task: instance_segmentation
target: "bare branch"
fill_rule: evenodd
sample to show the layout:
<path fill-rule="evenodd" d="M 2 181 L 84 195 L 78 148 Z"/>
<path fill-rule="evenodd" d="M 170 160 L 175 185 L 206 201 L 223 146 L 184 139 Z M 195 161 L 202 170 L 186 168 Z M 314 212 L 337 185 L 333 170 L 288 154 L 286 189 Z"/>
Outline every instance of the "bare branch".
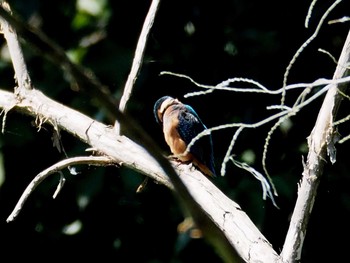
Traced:
<path fill-rule="evenodd" d="M 73 110 L 46 97 L 40 92 L 34 89 L 33 91 L 27 94 L 25 99 L 17 103 L 13 110 L 34 116 L 46 116 L 46 123 L 51 124 L 56 123 L 60 129 L 66 131 L 87 143 L 97 151 L 109 157 L 116 163 L 123 165 L 148 176 L 159 183 L 168 187 L 174 189 L 172 182 L 161 166 L 155 160 L 144 148 L 124 136 L 117 136 L 112 128 L 90 118 L 77 111 Z M 241 257 L 247 262 L 276 262 L 279 257 L 270 244 L 254 224 L 238 205 L 226 196 L 207 178 L 202 175 L 199 171 L 191 169 L 191 165 L 180 165 L 176 164 L 174 167 L 177 173 L 177 178 L 182 181 L 194 199 L 201 209 L 201 211 L 211 218 L 220 232 L 224 234 L 224 239 L 219 238 L 217 234 L 212 235 L 216 240 L 210 240 L 218 246 L 225 246 L 220 248 L 228 251 L 227 244 L 234 246 Z M 4 108 L 10 101 L 14 101 L 15 97 L 12 93 L 0 90 L 0 108 Z M 220 240 L 226 239 L 228 243 L 224 244 Z"/>
<path fill-rule="evenodd" d="M 241 260 L 235 248 L 225 234 L 211 217 L 202 209 L 201 205 L 194 200 L 190 192 L 167 159 L 163 156 L 160 150 L 150 136 L 145 133 L 133 119 L 127 116 L 114 107 L 111 97 L 105 97 L 107 94 L 102 91 L 95 79 L 88 78 L 85 71 L 75 66 L 68 60 L 64 60 L 68 63 L 69 73 L 74 72 L 84 81 L 87 82 L 83 84 L 93 87 L 93 91 L 100 93 L 101 99 L 107 99 L 107 108 L 113 116 L 115 116 L 125 128 L 130 136 L 140 142 L 151 155 L 152 161 L 156 160 L 160 166 L 162 171 L 170 178 L 175 190 L 176 195 L 185 210 L 194 220 L 197 226 L 201 231 L 206 239 L 218 250 L 225 261 L 230 262 L 238 262 Z M 72 130 L 72 126 L 64 126 L 59 125 L 63 118 L 70 118 L 70 115 L 65 115 L 67 111 L 64 106 L 52 101 L 33 88 L 32 90 L 24 90 L 21 99 L 16 102 L 16 109 L 20 103 L 26 101 L 27 105 L 21 108 L 27 113 L 34 115 L 41 120 L 48 122 L 53 126 L 69 130 L 73 134 L 77 136 L 77 130 Z M 81 125 L 85 122 L 77 121 L 74 126 L 78 129 L 85 128 L 84 135 L 85 141 L 90 143 L 93 148 L 94 146 L 91 142 L 91 135 L 87 136 L 93 125 L 93 120 L 86 126 Z M 13 18 L 9 14 L 0 7 L 0 16 L 13 22 Z M 132 156 L 133 163 L 129 164 L 135 171 L 135 156 Z M 101 133 L 96 139 L 99 145 L 101 138 Z M 62 111 L 57 112 L 55 106 L 60 107 Z M 125 153 L 123 150 L 121 159 L 125 158 Z M 142 172 L 152 177 L 153 176 L 143 170 Z M 118 139 L 113 131 L 114 140 Z M 13 97 L 8 101 L 16 101 Z M 56 45 L 50 45 L 47 47 L 52 48 Z M 56 114 L 62 115 L 57 119 Z M 48 109 L 53 106 L 52 112 Z M 144 148 L 138 145 L 144 152 Z M 111 145 L 116 144 L 113 140 Z M 141 160 L 137 159 L 136 164 Z M 34 40 L 37 36 L 38 35 L 34 35 Z M 66 59 L 65 55 L 61 58 Z M 38 40 L 42 41 L 40 36 Z M 48 43 L 44 41 L 45 46 Z M 12 63 L 18 63 L 16 60 Z M 34 109 L 30 107 L 35 105 Z M 55 49 L 53 51 L 61 51 Z M 4 106 L 8 106 L 7 102 Z M 42 111 L 43 107 L 46 110 Z M 78 116 L 73 114 L 76 118 Z M 99 151 L 104 153 L 105 151 Z M 106 155 L 111 156 L 107 153 Z"/>
<path fill-rule="evenodd" d="M 24 59 L 23 53 L 20 47 L 17 35 L 15 31 L 12 27 L 8 22 L 8 21 L 4 19 L 0 16 L 0 21 L 2 32 L 8 44 L 8 48 L 12 59 L 18 62 L 14 63 L 15 71 L 15 78 L 18 85 L 15 89 L 17 95 L 21 96 L 21 90 L 26 89 L 32 89 L 31 81 Z M 9 5 L 4 1 L 0 2 L 0 7 L 4 8 L 6 11 L 11 12 Z"/>
<path fill-rule="evenodd" d="M 160 74 L 165 75 L 170 75 L 178 77 L 187 79 L 191 82 L 198 87 L 208 90 L 188 93 L 183 97 L 188 97 L 197 96 L 201 95 L 208 94 L 216 90 L 220 90 L 236 92 L 249 93 L 258 93 L 276 95 L 281 94 L 285 90 L 287 91 L 297 89 L 312 88 L 326 85 L 331 84 L 336 84 L 345 83 L 350 81 L 350 76 L 349 76 L 335 80 L 331 79 L 320 78 L 310 83 L 300 83 L 290 84 L 285 87 L 276 90 L 272 90 L 267 88 L 259 82 L 249 79 L 245 78 L 237 77 L 226 80 L 214 86 L 210 85 L 201 84 L 197 82 L 190 77 L 186 75 L 170 72 L 165 71 Z M 229 85 L 232 83 L 242 83 L 248 83 L 258 87 L 256 88 L 246 88 L 230 87 Z M 283 108 L 286 105 L 276 105 L 275 107 Z"/>
<path fill-rule="evenodd" d="M 279 208 L 276 203 L 273 196 L 273 192 L 276 193 L 276 190 L 271 188 L 269 183 L 263 175 L 252 167 L 245 163 L 240 162 L 236 160 L 232 157 L 230 157 L 230 160 L 238 167 L 247 171 L 253 175 L 256 179 L 260 181 L 263 191 L 263 199 L 266 200 L 266 196 L 268 196 L 271 200 L 273 204 L 276 208 Z"/>
<path fill-rule="evenodd" d="M 283 87 L 287 87 L 287 79 L 289 75 L 289 73 L 293 65 L 301 53 L 317 36 L 325 20 L 329 14 L 342 0 L 337 0 L 331 5 L 323 15 L 320 20 L 314 32 L 300 47 L 296 52 L 293 57 L 291 61 L 289 63 L 285 71 L 283 81 Z M 285 97 L 285 91 L 283 91 L 281 101 L 281 105 L 284 105 Z"/>
<path fill-rule="evenodd" d="M 305 19 L 305 25 L 304 23 L 305 28 L 308 28 L 310 17 L 311 19 L 312 12 L 314 8 L 314 7 L 316 4 L 317 0 L 313 0 L 309 7 L 307 15 Z"/>
<path fill-rule="evenodd" d="M 62 171 L 58 171 L 58 172 L 60 175 L 59 185 L 58 183 L 56 190 L 53 195 L 53 199 L 55 199 L 62 189 L 64 185 L 66 180 Z"/>
<path fill-rule="evenodd" d="M 350 17 L 349 16 L 345 16 L 343 17 L 338 19 L 332 20 L 329 21 L 328 24 L 343 23 L 350 21 Z"/>
<path fill-rule="evenodd" d="M 259 83 L 252 80 L 241 78 L 235 78 L 229 79 L 215 86 L 211 86 L 200 84 L 195 81 L 191 78 L 185 75 L 168 72 L 162 72 L 162 74 L 167 74 L 188 79 L 197 86 L 208 90 L 201 92 L 187 94 L 186 96 L 191 96 L 205 94 L 214 91 L 215 89 L 235 91 L 236 92 L 250 92 L 272 94 L 279 94 L 285 91 L 300 88 L 304 88 L 295 101 L 292 107 L 289 107 L 285 105 L 273 105 L 268 107 L 268 109 L 280 109 L 281 111 L 253 124 L 239 123 L 232 123 L 216 126 L 208 129 L 198 134 L 187 146 L 187 151 L 202 137 L 208 135 L 214 131 L 231 128 L 238 128 L 232 139 L 221 166 L 221 175 L 225 174 L 227 161 L 230 160 L 232 150 L 237 139 L 243 128 L 256 128 L 266 124 L 277 119 L 277 121 L 270 130 L 265 140 L 262 162 L 264 171 L 272 187 L 274 193 L 277 197 L 277 191 L 269 175 L 266 165 L 267 151 L 269 142 L 271 138 L 272 134 L 281 123 L 288 118 L 295 115 L 306 106 L 324 94 L 328 89 L 330 84 L 336 85 L 346 83 L 350 81 L 350 76 L 345 76 L 342 78 L 329 80 L 325 79 L 319 79 L 311 83 L 302 83 L 292 84 L 273 91 L 268 89 Z M 253 89 L 226 87 L 234 82 L 247 82 L 258 87 Z M 305 97 L 311 92 L 311 88 L 328 84 L 328 85 L 324 87 L 308 98 Z"/>
<path fill-rule="evenodd" d="M 323 53 L 329 56 L 334 63 L 337 64 L 338 64 L 338 63 L 334 56 L 327 51 L 323 49 L 319 48 L 318 51 Z"/>
<path fill-rule="evenodd" d="M 293 108 L 282 107 L 283 111 L 281 111 L 262 120 L 255 123 L 250 124 L 244 123 L 230 123 L 217 126 L 207 129 L 200 133 L 194 138 L 193 138 L 191 142 L 187 147 L 187 151 L 189 151 L 196 141 L 202 137 L 208 135 L 214 131 L 231 128 L 256 128 L 264 125 L 274 120 L 287 116 L 291 116 L 315 100 L 322 95 L 328 90 L 329 86 L 322 87 L 323 88 L 306 100 L 301 101 L 299 104 L 295 104 Z M 350 77 L 345 80 L 350 81 Z M 236 137 L 233 141 L 234 142 L 236 141 Z M 336 80 L 335 83 L 339 83 Z M 343 83 L 345 82 L 340 82 Z"/>
<path fill-rule="evenodd" d="M 153 0 L 150 7 L 149 11 L 146 17 L 137 45 L 133 62 L 132 67 L 125 85 L 124 90 L 119 106 L 119 110 L 124 113 L 126 105 L 131 95 L 133 87 L 135 83 L 140 70 L 142 64 L 147 41 L 148 40 L 148 36 L 153 25 L 155 18 L 156 14 L 160 4 L 160 0 Z"/>
<path fill-rule="evenodd" d="M 280 117 L 278 120 L 272 127 L 269 131 L 266 138 L 265 139 L 265 143 L 263 148 L 262 165 L 264 171 L 266 176 L 268 179 L 272 187 L 275 196 L 276 195 L 277 196 L 278 195 L 277 190 L 271 178 L 267 169 L 266 163 L 268 147 L 273 133 L 286 119 L 293 115 L 295 115 L 295 111 L 291 110 L 290 109 L 289 113 L 284 116 Z"/>
<path fill-rule="evenodd" d="M 104 156 L 90 156 L 88 157 L 76 157 L 63 160 L 51 166 L 38 174 L 30 183 L 26 188 L 23 193 L 16 205 L 14 209 L 9 216 L 6 221 L 9 222 L 13 221 L 17 216 L 21 210 L 25 202 L 38 185 L 45 179 L 50 175 L 58 172 L 69 166 L 76 165 L 87 164 L 89 165 L 104 166 L 116 164 L 109 158 Z M 62 178 L 60 181 L 59 187 L 62 187 Z M 57 194 L 57 189 L 53 196 L 55 197 Z"/>
<path fill-rule="evenodd" d="M 234 134 L 232 138 L 229 146 L 227 150 L 224 158 L 221 165 L 221 173 L 220 171 L 221 176 L 224 176 L 226 173 L 226 168 L 227 164 L 230 159 L 232 155 L 231 154 L 233 147 L 237 139 L 239 134 L 243 131 L 244 127 L 239 127 Z"/>
<path fill-rule="evenodd" d="M 285 241 L 281 255 L 282 257 L 282 262 L 295 262 L 299 260 L 301 255 L 301 251 L 306 232 L 308 221 L 313 207 L 320 178 L 322 174 L 324 163 L 326 159 L 329 145 L 334 143 L 334 137 L 336 134 L 333 123 L 337 113 L 342 97 L 337 90 L 345 91 L 347 84 L 340 85 L 334 84 L 330 86 L 316 121 L 315 125 L 308 139 L 309 151 L 307 160 L 304 166 L 303 177 L 298 192 L 298 196 L 288 232 Z M 350 60 L 350 30 L 349 32 L 339 59 L 339 63 L 332 78 L 337 79 L 349 75 L 349 69 L 340 65 L 347 65 Z M 330 156 L 335 159 L 336 156 Z"/>

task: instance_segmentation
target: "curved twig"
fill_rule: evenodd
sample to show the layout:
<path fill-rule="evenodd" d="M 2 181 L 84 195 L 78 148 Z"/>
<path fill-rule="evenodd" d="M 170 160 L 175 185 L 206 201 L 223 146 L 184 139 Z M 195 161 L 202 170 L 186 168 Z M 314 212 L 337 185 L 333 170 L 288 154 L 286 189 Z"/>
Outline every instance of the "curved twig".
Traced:
<path fill-rule="evenodd" d="M 90 156 L 86 157 L 75 157 L 63 160 L 53 165 L 41 172 L 37 175 L 35 177 L 29 184 L 24 191 L 12 212 L 8 217 L 6 221 L 9 222 L 13 221 L 17 217 L 23 206 L 25 202 L 38 185 L 45 179 L 50 175 L 59 172 L 65 168 L 74 165 L 88 164 L 89 165 L 102 166 L 113 165 L 116 163 L 109 158 L 105 156 Z M 59 191 L 61 187 L 62 181 L 61 179 L 58 188 Z M 54 194 L 54 197 L 58 194 L 57 189 Z"/>

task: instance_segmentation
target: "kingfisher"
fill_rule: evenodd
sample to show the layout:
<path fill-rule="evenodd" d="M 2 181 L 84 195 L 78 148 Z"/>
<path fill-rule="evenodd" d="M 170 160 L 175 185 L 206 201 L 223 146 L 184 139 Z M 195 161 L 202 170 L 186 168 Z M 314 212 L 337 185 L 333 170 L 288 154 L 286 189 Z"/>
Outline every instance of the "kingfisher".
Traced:
<path fill-rule="evenodd" d="M 187 147 L 193 139 L 200 133 L 207 129 L 195 111 L 191 106 L 184 104 L 177 99 L 169 96 L 163 96 L 155 102 L 153 111 L 157 123 L 162 125 L 165 140 L 175 158 L 182 163 L 191 163 L 196 167 L 204 174 L 211 177 L 215 177 L 216 175 L 214 167 L 213 146 L 211 134 L 203 136 L 192 145 L 188 152 L 186 152 Z"/>

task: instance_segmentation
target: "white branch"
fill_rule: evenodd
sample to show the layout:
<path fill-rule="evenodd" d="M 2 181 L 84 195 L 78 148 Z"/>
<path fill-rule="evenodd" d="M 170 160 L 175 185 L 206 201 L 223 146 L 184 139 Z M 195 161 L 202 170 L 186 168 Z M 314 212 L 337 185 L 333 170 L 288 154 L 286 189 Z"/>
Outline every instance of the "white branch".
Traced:
<path fill-rule="evenodd" d="M 15 31 L 7 21 L 0 16 L 0 20 L 1 28 L 8 45 L 9 52 L 11 56 L 12 60 L 18 61 L 19 62 L 14 64 L 15 70 L 15 78 L 17 82 L 18 86 L 15 90 L 17 94 L 21 94 L 22 89 L 31 89 L 31 80 L 27 69 L 22 50 L 20 47 L 17 35 Z M 5 1 L 0 3 L 6 11 L 10 12 L 10 7 Z"/>
<path fill-rule="evenodd" d="M 333 124 L 342 96 L 338 94 L 338 90 L 342 90 L 347 85 L 337 85 L 335 84 L 330 86 L 321 108 L 314 127 L 308 139 L 309 151 L 307 160 L 304 166 L 303 177 L 298 190 L 298 197 L 291 220 L 290 226 L 286 237 L 284 246 L 281 254 L 282 258 L 282 262 L 295 262 L 300 259 L 303 242 L 305 238 L 309 217 L 312 211 L 320 178 L 322 174 L 324 163 L 327 158 L 327 153 L 331 153 L 330 159 L 335 161 L 334 151 L 329 151 L 329 147 L 334 148 L 334 137 L 336 133 Z M 333 77 L 335 79 L 341 78 L 349 74 L 349 68 L 342 66 L 348 64 L 350 60 L 350 30 L 340 56 L 339 63 Z"/>
<path fill-rule="evenodd" d="M 138 75 L 141 68 L 148 38 L 148 36 L 153 25 L 155 18 L 160 2 L 160 0 L 153 0 L 151 4 L 150 8 L 145 20 L 136 48 L 135 55 L 133 60 L 132 67 L 125 85 L 123 94 L 120 101 L 119 108 L 120 112 L 124 112 L 126 108 L 126 105 L 130 97 L 135 83 Z M 120 134 L 120 125 L 117 120 L 115 123 L 115 129 L 117 134 Z"/>
<path fill-rule="evenodd" d="M 51 166 L 38 174 L 30 183 L 25 190 L 21 196 L 14 209 L 9 216 L 6 221 L 9 222 L 13 221 L 17 216 L 22 208 L 25 202 L 38 185 L 51 174 L 59 172 L 65 168 L 74 165 L 79 165 L 83 164 L 103 166 L 111 165 L 112 163 L 110 158 L 103 156 L 91 156 L 87 157 L 76 157 L 63 160 Z M 57 189 L 54 194 L 54 198 L 62 186 L 62 181 L 61 179 Z"/>
<path fill-rule="evenodd" d="M 117 136 L 114 131 L 113 127 L 107 126 L 94 120 L 79 112 L 69 108 L 50 99 L 45 96 L 40 92 L 35 89 L 26 93 L 23 100 L 17 103 L 13 109 L 33 116 L 39 116 L 44 119 L 51 125 L 57 125 L 61 129 L 70 133 L 119 164 L 130 168 L 148 176 L 172 189 L 172 185 L 167 176 L 159 165 L 151 155 L 143 148 L 124 136 Z M 198 171 L 192 171 L 189 165 L 176 165 L 174 167 L 196 202 L 222 231 L 228 240 L 236 249 L 241 257 L 247 262 L 264 262 L 268 263 L 277 261 L 279 257 L 270 244 L 246 214 L 236 203 L 231 200 L 223 193 L 207 178 Z M 0 108 L 5 108 L 11 106 L 16 99 L 14 94 L 0 90 Z"/>

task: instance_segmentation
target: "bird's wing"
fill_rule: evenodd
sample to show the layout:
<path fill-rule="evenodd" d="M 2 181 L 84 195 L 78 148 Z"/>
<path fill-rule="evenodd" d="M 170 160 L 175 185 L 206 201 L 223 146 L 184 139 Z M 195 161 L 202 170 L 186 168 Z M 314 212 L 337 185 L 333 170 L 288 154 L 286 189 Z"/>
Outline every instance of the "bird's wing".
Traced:
<path fill-rule="evenodd" d="M 179 119 L 178 130 L 179 134 L 186 144 L 187 145 L 201 132 L 207 128 L 202 122 L 198 115 L 193 108 L 188 105 L 184 105 L 183 111 L 182 109 L 179 114 Z M 204 136 L 196 141 L 192 147 L 191 146 L 190 152 L 201 162 L 205 165 L 211 170 L 214 171 L 213 164 L 213 156 L 212 143 L 211 136 Z"/>
<path fill-rule="evenodd" d="M 187 105 L 184 105 L 179 112 L 178 119 L 179 119 L 178 130 L 179 133 L 181 137 L 185 142 L 188 145 L 194 137 L 195 137 L 201 132 L 206 129 L 205 125 L 202 122 L 197 114 L 193 109 L 193 108 Z"/>

